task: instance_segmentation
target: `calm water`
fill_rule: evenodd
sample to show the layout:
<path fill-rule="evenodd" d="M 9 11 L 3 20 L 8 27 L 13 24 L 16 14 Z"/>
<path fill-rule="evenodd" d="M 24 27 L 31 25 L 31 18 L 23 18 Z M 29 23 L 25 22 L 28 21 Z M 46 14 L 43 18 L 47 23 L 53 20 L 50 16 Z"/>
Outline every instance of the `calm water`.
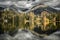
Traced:
<path fill-rule="evenodd" d="M 34 35 L 29 31 L 23 31 L 19 30 L 16 35 L 12 36 L 11 36 L 7 34 L 1 34 L 0 36 L 0 40 L 60 40 L 60 31 L 58 31 L 48 36 L 46 36 L 42 38 L 43 37 L 39 37 L 35 35 Z"/>

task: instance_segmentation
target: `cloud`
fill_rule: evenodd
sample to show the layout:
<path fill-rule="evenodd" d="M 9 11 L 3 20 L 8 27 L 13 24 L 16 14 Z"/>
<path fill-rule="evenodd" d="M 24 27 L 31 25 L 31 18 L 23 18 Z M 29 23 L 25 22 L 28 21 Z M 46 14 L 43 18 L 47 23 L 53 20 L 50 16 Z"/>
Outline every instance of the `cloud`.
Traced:
<path fill-rule="evenodd" d="M 57 5 L 60 5 L 60 0 L 37 0 L 33 2 L 31 1 L 32 2 L 25 1 L 13 0 L 0 0 L 0 4 L 7 5 L 12 6 L 10 5 L 15 5 L 16 7 L 23 8 L 31 8 L 35 5 L 41 3 L 45 5 L 49 6 L 55 9 L 60 10 L 60 6 L 59 9 Z M 1 3 L 1 1 L 2 1 L 2 2 Z M 28 5 L 30 6 L 27 6 Z"/>

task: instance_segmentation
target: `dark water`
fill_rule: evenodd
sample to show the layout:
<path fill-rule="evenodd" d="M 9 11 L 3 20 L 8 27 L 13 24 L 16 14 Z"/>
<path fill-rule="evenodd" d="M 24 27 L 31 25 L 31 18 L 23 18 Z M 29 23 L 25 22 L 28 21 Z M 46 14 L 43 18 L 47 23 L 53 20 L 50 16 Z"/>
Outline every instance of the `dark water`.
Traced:
<path fill-rule="evenodd" d="M 19 30 L 16 35 L 12 36 L 11 36 L 7 34 L 1 34 L 0 36 L 0 40 L 60 40 L 60 31 L 58 31 L 48 36 L 43 37 L 39 37 L 35 35 L 34 35 L 29 31 L 25 31 Z"/>

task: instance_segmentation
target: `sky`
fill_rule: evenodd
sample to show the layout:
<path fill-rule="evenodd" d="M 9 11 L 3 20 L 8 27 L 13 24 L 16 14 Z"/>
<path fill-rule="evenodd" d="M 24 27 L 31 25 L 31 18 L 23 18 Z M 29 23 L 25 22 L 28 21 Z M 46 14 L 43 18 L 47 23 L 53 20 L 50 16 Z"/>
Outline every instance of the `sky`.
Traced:
<path fill-rule="evenodd" d="M 37 0 L 35 1 L 40 1 L 40 2 L 45 4 L 46 5 L 55 6 L 59 4 L 60 4 L 60 0 Z M 0 0 L 0 2 L 3 1 L 15 1 L 16 2 L 20 0 Z"/>
<path fill-rule="evenodd" d="M 27 2 L 19 2 L 19 0 L 0 0 L 0 5 L 1 3 L 5 5 L 11 5 L 11 4 L 14 4 L 15 6 L 17 6 L 17 7 L 24 7 L 25 6 L 25 8 L 31 8 L 33 5 L 31 5 L 32 2 L 30 4 L 27 4 Z M 36 3 L 42 3 L 42 4 L 46 5 L 58 10 L 60 10 L 60 0 L 36 0 L 35 2 L 37 2 L 35 3 L 36 4 Z M 10 1 L 6 3 L 6 1 Z M 14 2 L 14 3 L 11 3 Z M 5 2 L 4 1 L 5 1 Z M 26 6 L 25 5 L 26 5 Z M 28 5 L 29 5 L 29 6 Z M 59 7 L 58 7 L 59 6 Z"/>

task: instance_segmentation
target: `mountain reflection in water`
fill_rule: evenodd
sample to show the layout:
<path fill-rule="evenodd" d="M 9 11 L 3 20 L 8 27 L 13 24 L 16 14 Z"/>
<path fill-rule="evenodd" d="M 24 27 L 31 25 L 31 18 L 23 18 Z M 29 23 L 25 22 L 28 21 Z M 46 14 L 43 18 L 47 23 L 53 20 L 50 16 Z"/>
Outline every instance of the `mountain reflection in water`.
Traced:
<path fill-rule="evenodd" d="M 7 34 L 1 34 L 0 36 L 0 40 L 60 40 L 60 36 L 58 35 L 60 35 L 60 31 L 58 31 L 48 36 L 42 37 L 44 38 L 40 37 L 39 37 L 33 34 L 29 31 L 25 30 L 19 30 L 16 35 L 12 36 L 11 36 Z"/>

